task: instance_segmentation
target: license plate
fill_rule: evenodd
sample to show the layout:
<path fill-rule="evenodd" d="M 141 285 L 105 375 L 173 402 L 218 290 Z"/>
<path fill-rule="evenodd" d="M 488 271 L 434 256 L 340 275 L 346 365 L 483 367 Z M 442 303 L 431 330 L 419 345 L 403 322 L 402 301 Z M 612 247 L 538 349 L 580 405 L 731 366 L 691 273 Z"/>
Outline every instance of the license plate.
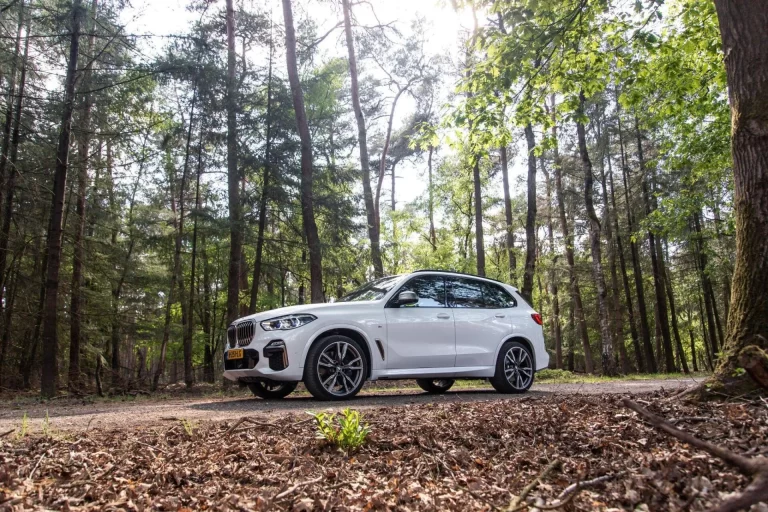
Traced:
<path fill-rule="evenodd" d="M 242 349 L 232 349 L 228 351 L 227 355 L 227 359 L 230 360 L 243 359 L 244 355 L 244 350 Z"/>

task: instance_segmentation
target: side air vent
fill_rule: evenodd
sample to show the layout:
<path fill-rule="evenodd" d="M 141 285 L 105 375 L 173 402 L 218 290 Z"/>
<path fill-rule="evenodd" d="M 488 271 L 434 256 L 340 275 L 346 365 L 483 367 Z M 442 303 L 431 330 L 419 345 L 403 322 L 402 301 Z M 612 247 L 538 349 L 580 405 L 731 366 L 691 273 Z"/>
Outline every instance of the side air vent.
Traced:
<path fill-rule="evenodd" d="M 249 344 L 252 340 L 254 336 L 255 332 L 255 324 L 251 321 L 245 321 L 240 323 L 236 325 L 237 331 L 237 342 L 238 346 L 245 346 Z"/>
<path fill-rule="evenodd" d="M 380 353 L 382 360 L 385 360 L 385 353 L 384 348 L 380 339 L 375 339 L 375 342 Z"/>

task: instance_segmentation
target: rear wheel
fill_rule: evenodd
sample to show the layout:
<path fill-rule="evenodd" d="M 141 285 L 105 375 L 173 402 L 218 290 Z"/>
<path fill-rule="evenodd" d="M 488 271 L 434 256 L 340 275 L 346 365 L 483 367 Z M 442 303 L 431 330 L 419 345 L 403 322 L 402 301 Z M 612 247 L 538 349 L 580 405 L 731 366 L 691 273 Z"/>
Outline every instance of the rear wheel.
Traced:
<path fill-rule="evenodd" d="M 441 394 L 447 392 L 453 385 L 455 381 L 452 379 L 417 379 L 416 381 L 419 387 L 428 393 L 433 394 Z"/>
<path fill-rule="evenodd" d="M 265 399 L 281 399 L 286 397 L 296 389 L 298 382 L 283 382 L 264 379 L 259 381 L 248 384 L 248 387 L 255 396 Z"/>
<path fill-rule="evenodd" d="M 310 348 L 307 358 L 304 376 L 304 382 L 307 388 L 314 397 L 320 400 L 341 400 L 351 398 L 359 392 L 363 385 L 367 374 L 368 362 L 365 353 L 359 343 L 351 338 L 341 335 L 331 335 L 317 342 Z"/>
<path fill-rule="evenodd" d="M 525 393 L 531 386 L 534 379 L 534 371 L 533 356 L 529 348 L 522 343 L 515 341 L 509 341 L 503 345 L 498 357 L 494 376 L 491 380 L 491 383 L 496 390 L 501 393 Z"/>

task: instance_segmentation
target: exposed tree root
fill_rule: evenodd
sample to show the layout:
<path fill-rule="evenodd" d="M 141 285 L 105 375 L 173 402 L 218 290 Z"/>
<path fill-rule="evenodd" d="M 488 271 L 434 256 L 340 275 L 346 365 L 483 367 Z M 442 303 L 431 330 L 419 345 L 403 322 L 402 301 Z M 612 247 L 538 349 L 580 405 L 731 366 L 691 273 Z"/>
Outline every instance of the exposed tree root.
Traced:
<path fill-rule="evenodd" d="M 723 502 L 715 511 L 720 512 L 733 512 L 751 507 L 751 505 L 768 500 L 768 458 L 761 456 L 750 458 L 737 454 L 721 446 L 700 439 L 690 434 L 680 430 L 664 419 L 656 415 L 629 399 L 622 400 L 624 406 L 636 412 L 657 428 L 682 441 L 705 451 L 739 470 L 743 474 L 752 478 L 752 482 L 745 488 L 743 492 Z"/>

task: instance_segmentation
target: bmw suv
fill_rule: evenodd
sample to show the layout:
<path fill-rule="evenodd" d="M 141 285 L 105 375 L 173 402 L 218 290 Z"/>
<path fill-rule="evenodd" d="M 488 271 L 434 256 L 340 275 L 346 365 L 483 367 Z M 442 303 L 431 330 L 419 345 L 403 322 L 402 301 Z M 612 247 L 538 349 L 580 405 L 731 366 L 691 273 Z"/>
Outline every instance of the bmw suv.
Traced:
<path fill-rule="evenodd" d="M 408 274 L 386 277 L 368 283 L 333 303 L 299 305 L 272 310 L 241 318 L 228 327 L 224 358 L 224 378 L 246 384 L 260 398 L 284 398 L 302 381 L 313 396 L 321 400 L 339 400 L 351 398 L 358 393 L 366 380 L 415 379 L 420 387 L 429 393 L 443 393 L 451 387 L 456 379 L 488 379 L 496 390 L 503 393 L 523 393 L 532 386 L 535 371 L 548 367 L 549 357 L 545 349 L 541 316 L 525 302 L 514 287 L 494 280 L 452 272 L 424 270 Z"/>

